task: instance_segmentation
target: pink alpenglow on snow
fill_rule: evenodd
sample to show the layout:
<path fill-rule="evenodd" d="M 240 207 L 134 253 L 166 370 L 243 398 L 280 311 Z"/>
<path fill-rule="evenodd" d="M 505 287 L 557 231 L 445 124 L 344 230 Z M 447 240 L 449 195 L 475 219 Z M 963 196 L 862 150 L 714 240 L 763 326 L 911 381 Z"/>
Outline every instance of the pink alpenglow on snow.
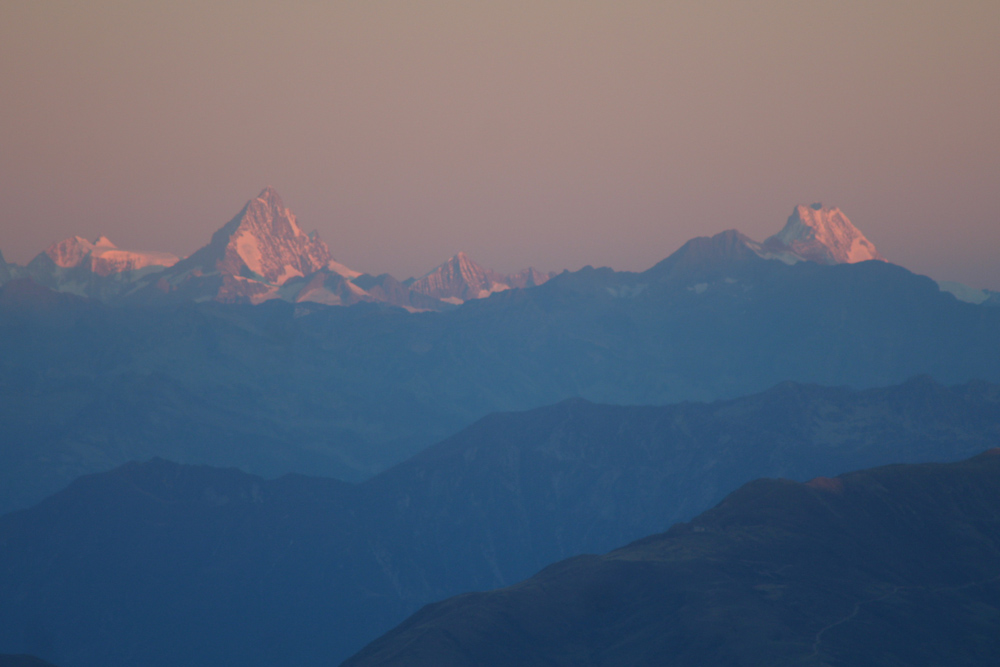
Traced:
<path fill-rule="evenodd" d="M 234 218 L 214 233 L 209 243 L 164 274 L 163 288 L 178 288 L 191 279 L 204 284 L 195 291 L 204 292 L 195 299 L 256 302 L 279 297 L 278 288 L 293 279 L 306 277 L 320 271 L 329 271 L 348 279 L 362 275 L 333 260 L 329 247 L 315 233 L 307 234 L 299 228 L 295 216 L 283 203 L 280 196 L 268 186 L 255 198 L 250 200 Z M 202 281 L 214 276 L 216 281 Z"/>
<path fill-rule="evenodd" d="M 763 242 L 767 251 L 778 253 L 791 253 L 802 259 L 824 264 L 855 263 L 870 260 L 886 261 L 876 248 L 850 221 L 838 208 L 829 208 L 817 203 L 810 206 L 797 205 L 782 231 Z"/>
<path fill-rule="evenodd" d="M 212 268 L 224 275 L 254 277 L 272 285 L 281 285 L 291 278 L 304 276 L 328 267 L 333 260 L 328 247 L 316 234 L 307 234 L 298 227 L 295 215 L 285 207 L 279 195 L 271 188 L 266 188 L 255 198 L 249 201 L 243 211 L 214 235 L 210 244 L 203 249 L 213 256 Z M 348 270 L 351 278 L 361 274 Z"/>
<path fill-rule="evenodd" d="M 131 251 L 117 248 L 107 237 L 102 236 L 92 242 L 77 235 L 51 245 L 44 253 L 60 268 L 73 268 L 83 265 L 98 275 L 105 276 L 126 271 L 132 271 L 152 266 L 167 267 L 173 266 L 179 259 L 170 253 Z"/>

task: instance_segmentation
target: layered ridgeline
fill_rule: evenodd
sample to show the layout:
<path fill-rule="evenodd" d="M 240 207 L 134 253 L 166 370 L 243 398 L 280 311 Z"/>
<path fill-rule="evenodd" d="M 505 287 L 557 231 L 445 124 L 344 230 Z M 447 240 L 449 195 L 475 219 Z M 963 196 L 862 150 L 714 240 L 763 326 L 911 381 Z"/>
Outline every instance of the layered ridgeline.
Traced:
<path fill-rule="evenodd" d="M 595 405 L 576 400 L 529 412 L 495 415 L 360 485 L 294 475 L 269 481 L 231 469 L 184 466 L 157 460 L 83 478 L 32 509 L 0 517 L 0 651 L 34 653 L 66 667 L 134 665 L 335 665 L 424 605 L 458 593 L 513 584 L 557 560 L 582 553 L 601 553 L 695 516 L 747 481 L 760 476 L 806 479 L 894 461 L 956 460 L 978 453 L 1000 441 L 1000 387 L 979 382 L 950 389 L 920 378 L 895 388 L 862 391 L 784 384 L 760 395 L 714 403 L 648 407 Z"/>
<path fill-rule="evenodd" d="M 76 476 L 157 455 L 188 463 L 231 465 L 268 476 L 297 471 L 361 480 L 494 411 L 527 409 L 575 397 L 606 403 L 644 404 L 738 396 L 762 390 L 784 380 L 861 387 L 890 385 L 922 373 L 949 384 L 978 378 L 1000 382 L 1000 309 L 960 302 L 928 279 L 886 262 L 830 263 L 795 260 L 799 252 L 819 258 L 816 242 L 829 249 L 831 262 L 873 253 L 835 209 L 798 209 L 777 239 L 759 244 L 734 231 L 693 240 L 644 273 L 589 268 L 561 274 L 529 289 L 501 289 L 457 307 L 385 277 L 357 276 L 329 259 L 320 240 L 301 231 L 275 197 L 265 191 L 198 253 L 142 280 L 142 287 L 117 306 L 44 290 L 21 279 L 0 286 L 0 400 L 6 446 L 0 450 L 0 508 L 24 507 L 61 488 Z M 360 295 L 388 294 L 411 310 L 422 310 L 430 299 L 448 312 L 408 312 L 373 299 L 348 308 L 323 306 Z M 239 291 L 249 300 L 270 295 L 311 295 L 316 301 L 263 300 L 259 305 L 219 303 Z M 269 248 L 254 244 L 265 228 L 297 238 Z M 458 275 L 468 268 L 459 257 Z"/>
<path fill-rule="evenodd" d="M 521 584 L 494 592 L 469 594 L 429 606 L 343 664 L 347 667 L 404 665 L 408 667 L 668 665 L 793 665 L 992 665 L 1000 653 L 1000 448 L 962 463 L 885 467 L 801 484 L 779 479 L 751 482 L 696 519 L 603 556 L 583 556 L 553 565 Z"/>

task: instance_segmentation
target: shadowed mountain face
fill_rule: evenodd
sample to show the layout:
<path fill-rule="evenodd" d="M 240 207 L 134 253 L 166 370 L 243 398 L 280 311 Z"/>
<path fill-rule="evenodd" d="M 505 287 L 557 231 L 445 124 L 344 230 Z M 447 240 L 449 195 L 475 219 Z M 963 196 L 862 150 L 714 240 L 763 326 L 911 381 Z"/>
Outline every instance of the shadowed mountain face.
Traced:
<path fill-rule="evenodd" d="M 602 556 L 583 556 L 553 565 L 521 584 L 494 592 L 467 594 L 427 607 L 345 663 L 345 667 L 406 665 L 436 667 L 594 665 L 991 665 L 1000 653 L 1000 448 L 963 463 L 887 467 L 799 484 L 784 480 L 760 480 L 748 484 L 693 521 Z"/>
<path fill-rule="evenodd" d="M 442 313 L 412 313 L 371 303 L 345 308 L 271 302 L 255 307 L 211 303 L 113 307 L 43 298 L 35 309 L 14 282 L 0 287 L 0 402 L 8 444 L 0 452 L 0 508 L 23 507 L 62 487 L 74 477 L 156 454 L 187 463 L 233 465 L 268 476 L 297 471 L 362 480 L 491 412 L 527 409 L 575 397 L 606 403 L 645 404 L 733 397 L 762 390 L 784 380 L 861 387 L 890 385 L 922 373 L 951 384 L 978 378 L 1000 382 L 1000 310 L 960 302 L 927 279 L 885 262 L 827 265 L 766 260 L 737 232 L 729 232 L 696 240 L 644 273 L 617 273 L 605 268 L 565 273 L 531 289 L 510 289 Z M 350 297 L 342 277 L 316 288 L 331 298 Z M 398 285 L 368 277 L 365 286 L 396 295 Z"/>
<path fill-rule="evenodd" d="M 603 552 L 697 515 L 743 483 L 760 476 L 806 479 L 896 461 L 957 460 L 1000 443 L 1000 387 L 980 382 L 949 389 L 923 378 L 896 387 L 863 391 L 785 384 L 759 395 L 717 403 L 645 407 L 597 405 L 578 400 L 528 412 L 494 415 L 360 485 L 294 475 L 269 481 L 234 470 L 179 465 L 157 460 L 83 478 L 32 509 L 0 517 L 0 651 L 35 653 L 67 667 L 130 665 L 297 665 L 342 660 L 428 602 L 463 592 L 513 584 L 556 560 L 583 553 Z"/>

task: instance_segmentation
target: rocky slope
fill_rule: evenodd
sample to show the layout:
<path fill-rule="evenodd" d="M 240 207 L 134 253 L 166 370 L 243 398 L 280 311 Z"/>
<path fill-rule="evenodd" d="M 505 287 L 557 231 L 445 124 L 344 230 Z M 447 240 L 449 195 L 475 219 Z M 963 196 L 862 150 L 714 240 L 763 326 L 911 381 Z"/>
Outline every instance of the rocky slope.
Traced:
<path fill-rule="evenodd" d="M 610 665 L 977 665 L 991 664 L 1000 652 L 1000 448 L 963 463 L 913 466 L 898 465 L 801 483 L 765 479 L 747 484 L 713 509 L 684 524 L 602 556 L 583 556 L 553 565 L 521 584 L 488 593 L 471 593 L 429 606 L 343 664 L 347 667 L 406 665 L 410 667 Z"/>

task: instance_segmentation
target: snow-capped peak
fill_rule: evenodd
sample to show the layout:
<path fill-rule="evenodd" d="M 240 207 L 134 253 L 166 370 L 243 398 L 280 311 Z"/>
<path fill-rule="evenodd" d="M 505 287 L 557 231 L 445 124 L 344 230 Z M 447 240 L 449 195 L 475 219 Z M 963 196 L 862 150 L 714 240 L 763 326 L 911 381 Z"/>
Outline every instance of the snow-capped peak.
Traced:
<path fill-rule="evenodd" d="M 135 251 L 120 249 L 105 236 L 101 236 L 92 242 L 80 236 L 74 236 L 52 244 L 44 253 L 56 266 L 67 269 L 85 265 L 93 272 L 102 276 L 145 268 L 151 266 L 169 267 L 177 262 L 178 258 L 170 253 Z"/>
<path fill-rule="evenodd" d="M 825 264 L 854 263 L 869 260 L 886 261 L 871 242 L 862 234 L 838 208 L 829 208 L 817 203 L 810 206 L 797 205 L 782 231 L 764 241 L 763 248 L 773 253 L 791 253 L 803 259 Z"/>
<path fill-rule="evenodd" d="M 167 275 L 168 282 L 177 286 L 190 276 L 219 275 L 223 277 L 223 290 L 206 297 L 224 300 L 239 300 L 251 297 L 256 300 L 278 297 L 277 288 L 296 278 L 301 278 L 325 270 L 350 278 L 362 275 L 334 260 L 327 245 L 316 232 L 306 233 L 298 226 L 296 218 L 273 188 L 267 187 L 248 203 L 235 217 L 213 234 L 211 242 L 180 263 Z"/>
<path fill-rule="evenodd" d="M 484 298 L 493 293 L 513 288 L 540 285 L 554 275 L 539 272 L 533 269 L 527 269 L 512 275 L 504 275 L 483 267 L 474 261 L 464 251 L 459 251 L 447 261 L 413 283 L 411 287 L 414 291 L 456 304 L 471 299 Z"/>
<path fill-rule="evenodd" d="M 451 258 L 415 282 L 411 286 L 413 290 L 440 299 L 446 299 L 455 303 L 487 296 L 493 292 L 508 289 L 508 286 L 499 282 L 495 273 L 472 261 L 464 252 L 460 251 Z"/>
<path fill-rule="evenodd" d="M 45 254 L 58 266 L 64 268 L 71 268 L 80 265 L 94 248 L 95 244 L 80 236 L 74 236 L 52 244 L 45 250 Z"/>

